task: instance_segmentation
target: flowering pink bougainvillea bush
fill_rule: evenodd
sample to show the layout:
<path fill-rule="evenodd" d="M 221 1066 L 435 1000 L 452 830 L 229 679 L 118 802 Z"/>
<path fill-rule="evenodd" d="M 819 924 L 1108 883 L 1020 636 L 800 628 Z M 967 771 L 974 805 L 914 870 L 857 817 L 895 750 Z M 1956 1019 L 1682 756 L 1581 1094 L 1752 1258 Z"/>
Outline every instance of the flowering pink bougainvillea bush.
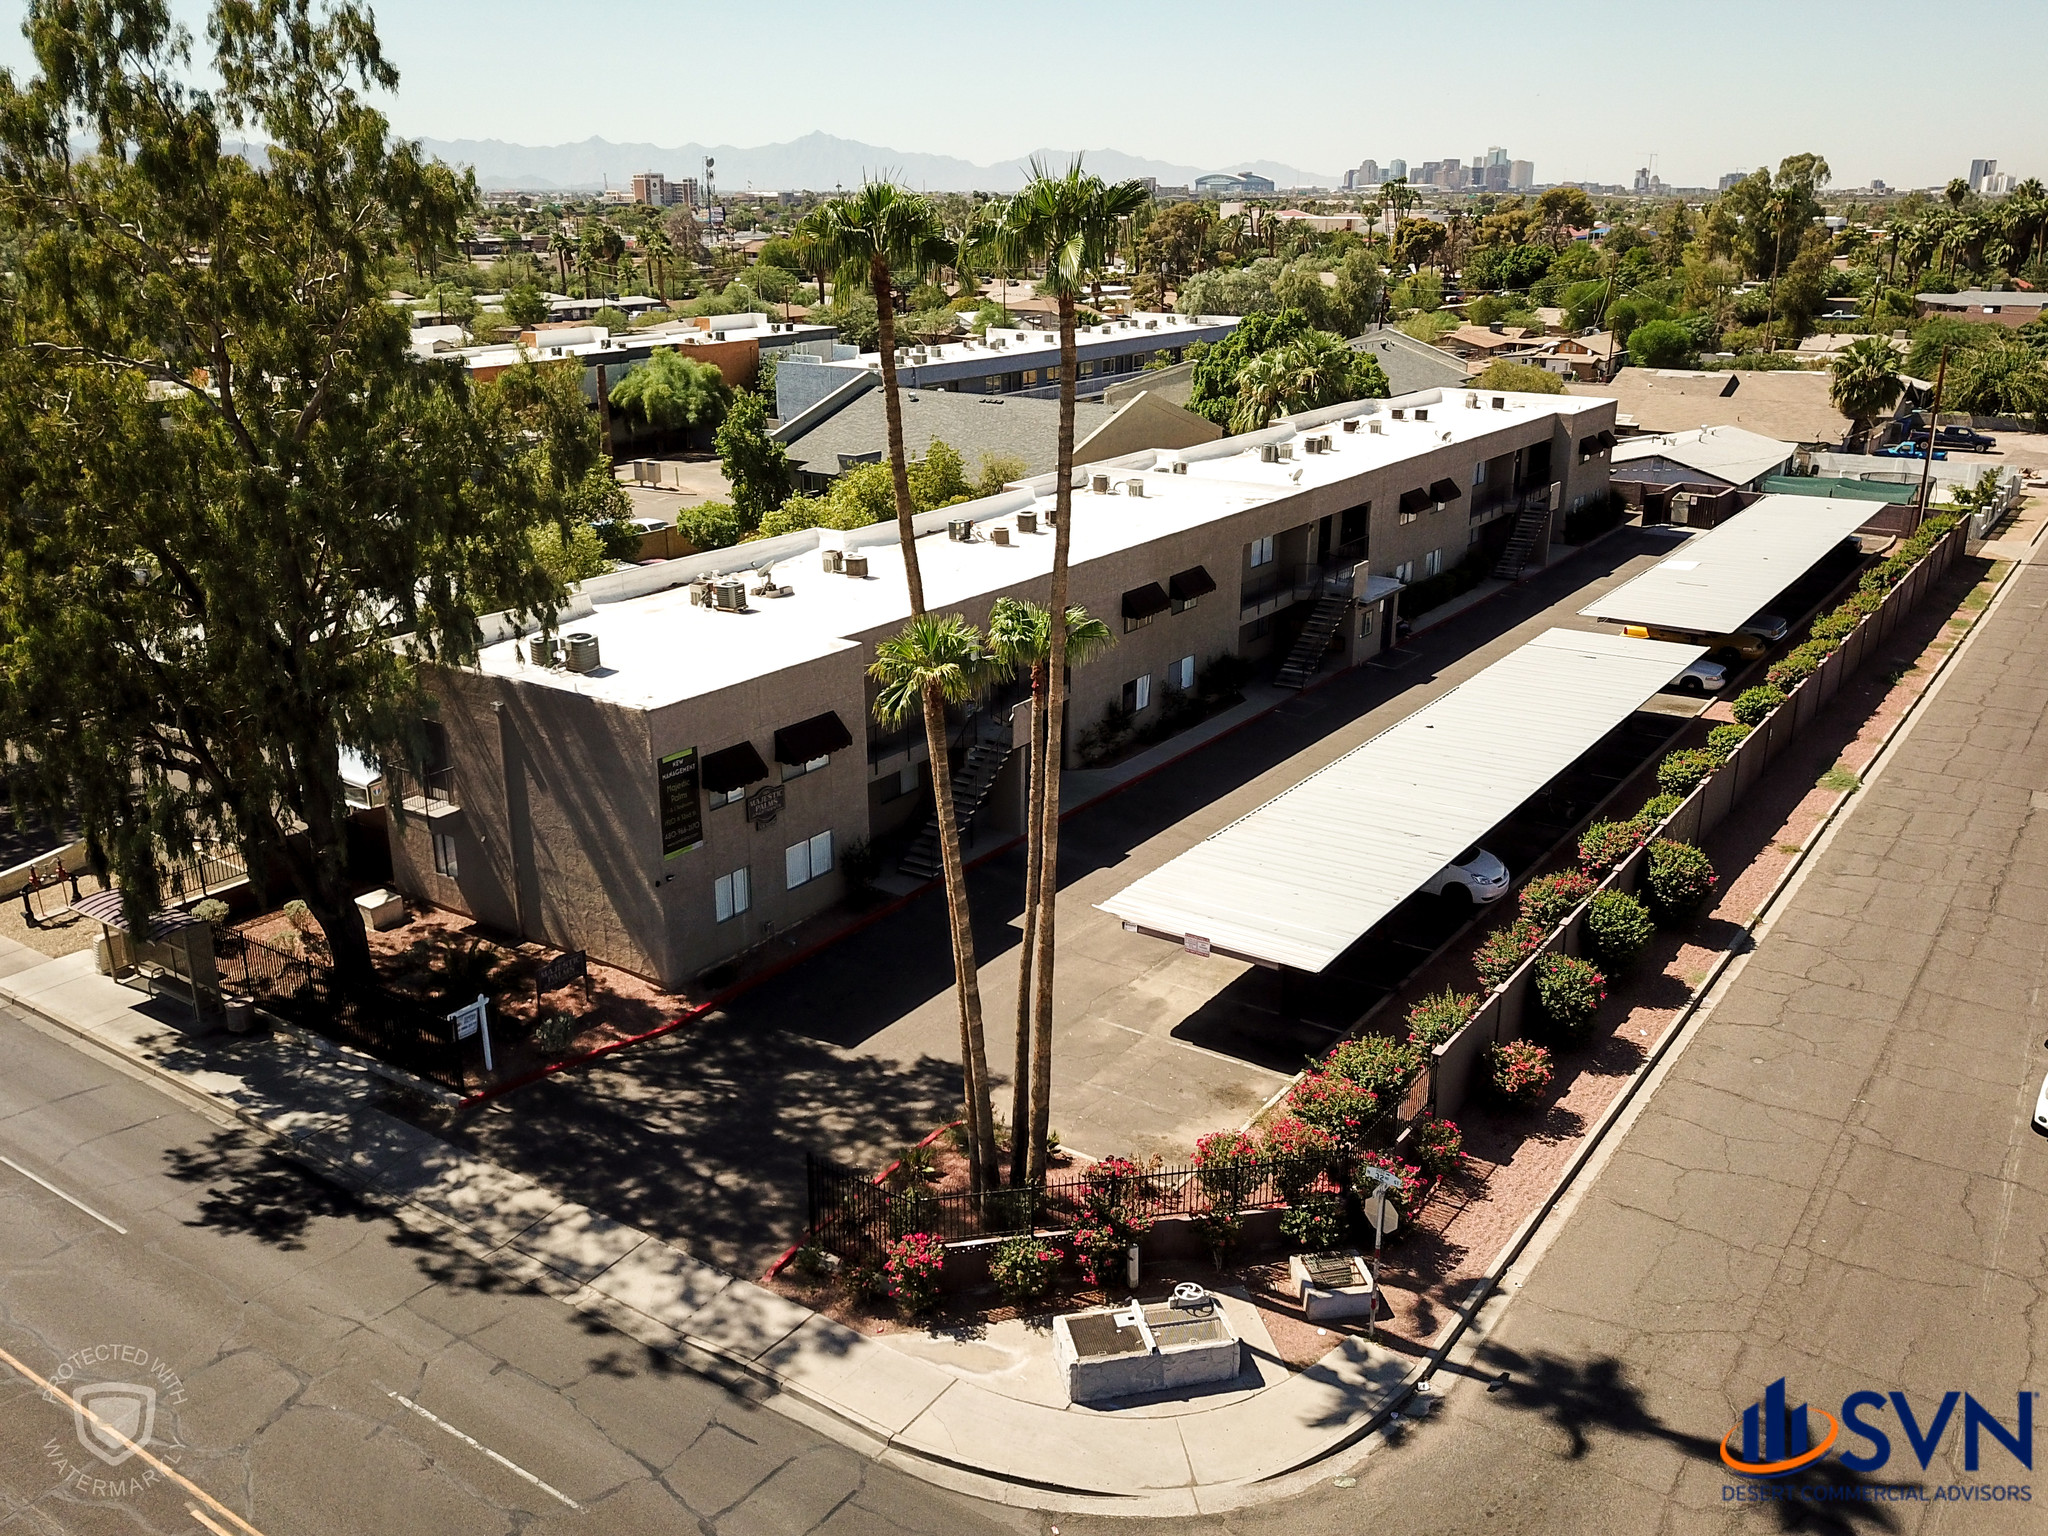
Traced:
<path fill-rule="evenodd" d="M 1532 1104 L 1540 1100 L 1552 1081 L 1554 1071 L 1549 1050 L 1528 1040 L 1516 1040 L 1490 1047 L 1487 1055 L 1491 1086 L 1497 1094 L 1511 1103 Z"/>
<path fill-rule="evenodd" d="M 883 1268 L 888 1278 L 892 1295 L 900 1309 L 907 1315 L 915 1316 L 929 1311 L 937 1304 L 940 1276 L 943 1270 L 945 1251 L 941 1240 L 929 1233 L 916 1232 L 889 1243 Z"/>

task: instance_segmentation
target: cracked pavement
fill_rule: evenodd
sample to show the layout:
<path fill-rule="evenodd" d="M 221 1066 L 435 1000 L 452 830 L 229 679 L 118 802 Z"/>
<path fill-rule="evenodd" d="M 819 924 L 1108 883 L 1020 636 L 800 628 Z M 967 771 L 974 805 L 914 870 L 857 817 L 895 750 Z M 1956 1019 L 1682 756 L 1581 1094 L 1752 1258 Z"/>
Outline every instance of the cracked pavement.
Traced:
<path fill-rule="evenodd" d="M 124 1235 L 0 1164 L 0 1348 L 49 1379 L 76 1350 L 131 1345 L 148 1357 L 91 1366 L 78 1379 L 145 1382 L 160 1388 L 150 1450 L 267 1536 L 291 1533 L 704 1532 L 719 1536 L 1014 1531 L 1027 1516 L 983 1508 L 870 1461 L 481 1265 L 274 1153 L 241 1125 L 209 1116 L 0 1009 L 0 1153 L 127 1230 Z M 131 1489 L 146 1468 L 104 1466 L 80 1445 L 70 1410 L 0 1364 L 0 1533 L 201 1533 L 190 1495 L 164 1481 Z M 80 1489 L 64 1477 L 81 1469 L 110 1487 Z"/>

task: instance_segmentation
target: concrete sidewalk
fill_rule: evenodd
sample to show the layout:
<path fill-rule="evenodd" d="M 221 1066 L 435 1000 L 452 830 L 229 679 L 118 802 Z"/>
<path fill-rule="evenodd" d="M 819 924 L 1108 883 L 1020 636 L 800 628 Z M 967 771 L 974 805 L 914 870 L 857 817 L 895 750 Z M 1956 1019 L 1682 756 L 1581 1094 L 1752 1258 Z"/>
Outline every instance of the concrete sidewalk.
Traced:
<path fill-rule="evenodd" d="M 326 1175 L 395 1206 L 408 1224 L 483 1265 L 537 1288 L 864 1453 L 958 1491 L 1026 1508 L 1061 1507 L 1153 1516 L 1223 1511 L 1292 1491 L 1291 1474 L 1347 1447 L 1408 1392 L 1425 1361 L 1350 1338 L 1305 1372 L 1281 1373 L 1258 1361 L 1219 1394 L 1106 1409 L 1049 1402 L 1041 1382 L 1020 1396 L 946 1367 L 942 1336 L 909 1335 L 891 1343 L 861 1334 L 442 1141 L 380 1106 L 397 1090 L 355 1051 L 311 1047 L 282 1034 L 195 1034 L 179 1024 L 180 1011 L 94 971 L 89 951 L 55 959 L 0 938 L 0 998 L 279 1138 Z"/>

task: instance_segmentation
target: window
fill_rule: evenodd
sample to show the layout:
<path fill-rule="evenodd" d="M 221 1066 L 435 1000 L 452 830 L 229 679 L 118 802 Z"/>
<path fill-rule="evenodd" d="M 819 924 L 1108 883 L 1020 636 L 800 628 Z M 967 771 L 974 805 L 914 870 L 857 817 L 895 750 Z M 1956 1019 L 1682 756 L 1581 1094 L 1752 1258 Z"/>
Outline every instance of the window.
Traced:
<path fill-rule="evenodd" d="M 1145 674 L 1124 683 L 1122 691 L 1122 706 L 1125 712 L 1135 714 L 1149 708 L 1151 701 L 1151 675 Z"/>
<path fill-rule="evenodd" d="M 1189 655 L 1170 663 L 1167 669 L 1165 685 L 1170 691 L 1185 692 L 1191 691 L 1194 685 L 1195 669 L 1195 656 Z"/>
<path fill-rule="evenodd" d="M 1043 371 L 1047 382 L 1056 382 L 1061 379 L 1061 366 L 1054 366 Z"/>
<path fill-rule="evenodd" d="M 1472 483 L 1475 487 L 1485 484 L 1487 476 L 1487 461 L 1481 460 L 1476 463 L 1473 474 Z"/>
<path fill-rule="evenodd" d="M 887 804 L 908 795 L 916 794 L 921 786 L 920 765 L 912 764 L 900 769 L 896 774 L 881 781 L 881 803 Z"/>
<path fill-rule="evenodd" d="M 714 809 L 743 802 L 747 793 L 747 789 L 744 786 L 727 791 L 709 791 L 708 798 L 710 807 Z"/>
<path fill-rule="evenodd" d="M 781 764 L 780 779 L 785 783 L 802 776 L 819 771 L 829 765 L 830 754 L 826 753 L 807 760 L 799 764 Z"/>
<path fill-rule="evenodd" d="M 983 383 L 984 391 L 991 394 L 1002 392 L 1003 384 L 1002 376 L 998 375 L 984 376 Z"/>
<path fill-rule="evenodd" d="M 830 872 L 833 866 L 832 833 L 828 830 L 809 839 L 790 846 L 786 849 L 786 889 L 795 889 Z"/>
<path fill-rule="evenodd" d="M 1022 370 L 1021 377 L 1023 386 L 1032 386 L 1038 382 L 1039 372 L 1035 369 Z"/>
<path fill-rule="evenodd" d="M 460 878 L 456 843 L 452 834 L 436 830 L 431 833 L 432 853 L 436 873 L 451 879 Z"/>
<path fill-rule="evenodd" d="M 1443 554 L 1442 548 L 1430 550 L 1424 560 L 1424 577 L 1433 577 L 1441 573 L 1443 566 L 1442 558 Z"/>
<path fill-rule="evenodd" d="M 1396 565 L 1393 574 L 1396 580 L 1405 583 L 1412 582 L 1414 575 L 1414 562 L 1408 561 Z"/>
<path fill-rule="evenodd" d="M 1268 536 L 1251 542 L 1249 563 L 1251 568 L 1256 569 L 1273 562 L 1275 557 L 1274 550 L 1274 537 Z"/>
<path fill-rule="evenodd" d="M 743 867 L 717 878 L 714 889 L 716 921 L 723 923 L 747 911 L 750 906 L 750 870 Z"/>
<path fill-rule="evenodd" d="M 1380 605 L 1376 603 L 1362 605 L 1359 609 L 1358 635 L 1362 638 L 1370 635 L 1374 632 L 1377 613 Z"/>
<path fill-rule="evenodd" d="M 1263 639 L 1272 633 L 1274 625 L 1272 616 L 1263 616 L 1241 627 L 1241 642 L 1247 644 Z"/>
<path fill-rule="evenodd" d="M 1095 363 L 1083 361 L 1078 364 L 1078 377 L 1089 377 L 1094 375 L 1096 368 Z"/>

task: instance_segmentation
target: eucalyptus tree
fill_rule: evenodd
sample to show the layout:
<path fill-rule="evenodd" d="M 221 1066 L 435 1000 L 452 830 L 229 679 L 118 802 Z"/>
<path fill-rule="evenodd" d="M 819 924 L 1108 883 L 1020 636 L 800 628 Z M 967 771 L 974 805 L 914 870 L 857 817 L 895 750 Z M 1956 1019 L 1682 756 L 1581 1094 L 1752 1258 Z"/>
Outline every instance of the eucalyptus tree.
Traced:
<path fill-rule="evenodd" d="M 1085 171 L 1078 157 L 1058 176 L 1034 160 L 1030 180 L 1006 205 L 991 238 L 1004 266 L 1028 267 L 1038 274 L 1038 291 L 1053 295 L 1057 307 L 1060 359 L 1055 487 L 1055 540 L 1047 611 L 1064 615 L 1068 610 L 1077 357 L 1077 300 L 1087 272 L 1106 263 L 1120 239 L 1123 224 L 1151 203 L 1148 187 L 1134 179 L 1111 185 Z M 1033 783 L 1042 786 L 1036 819 L 1026 833 L 1038 846 L 1040 885 L 1032 1015 L 1034 1075 L 1043 1073 L 1044 1091 L 1034 1092 L 1026 1175 L 1033 1180 L 1043 1178 L 1053 1040 L 1059 797 L 1068 636 L 1066 623 L 1051 625 L 1044 707 L 1046 738 L 1031 769 Z"/>
<path fill-rule="evenodd" d="M 424 662 L 463 663 L 480 644 L 478 601 L 550 617 L 562 590 L 535 559 L 532 534 L 552 521 L 568 531 L 567 492 L 594 453 L 587 411 L 552 423 L 525 420 L 500 391 L 472 389 L 460 367 L 416 359 L 383 275 L 410 252 L 451 250 L 475 187 L 393 138 L 368 98 L 397 86 L 366 11 L 346 2 L 314 10 L 307 0 L 216 0 L 208 21 L 212 83 L 196 84 L 191 41 L 163 0 L 31 0 L 26 28 L 38 73 L 0 73 L 0 223 L 16 237 L 6 338 L 0 341 L 0 728 L 40 795 L 77 813 L 137 912 L 159 899 L 159 863 L 217 839 L 240 844 L 252 870 L 283 867 L 323 929 L 343 985 L 368 978 L 369 948 L 347 875 L 342 748 L 395 760 L 424 744 Z M 268 146 L 259 164 L 238 151 L 250 139 Z"/>

